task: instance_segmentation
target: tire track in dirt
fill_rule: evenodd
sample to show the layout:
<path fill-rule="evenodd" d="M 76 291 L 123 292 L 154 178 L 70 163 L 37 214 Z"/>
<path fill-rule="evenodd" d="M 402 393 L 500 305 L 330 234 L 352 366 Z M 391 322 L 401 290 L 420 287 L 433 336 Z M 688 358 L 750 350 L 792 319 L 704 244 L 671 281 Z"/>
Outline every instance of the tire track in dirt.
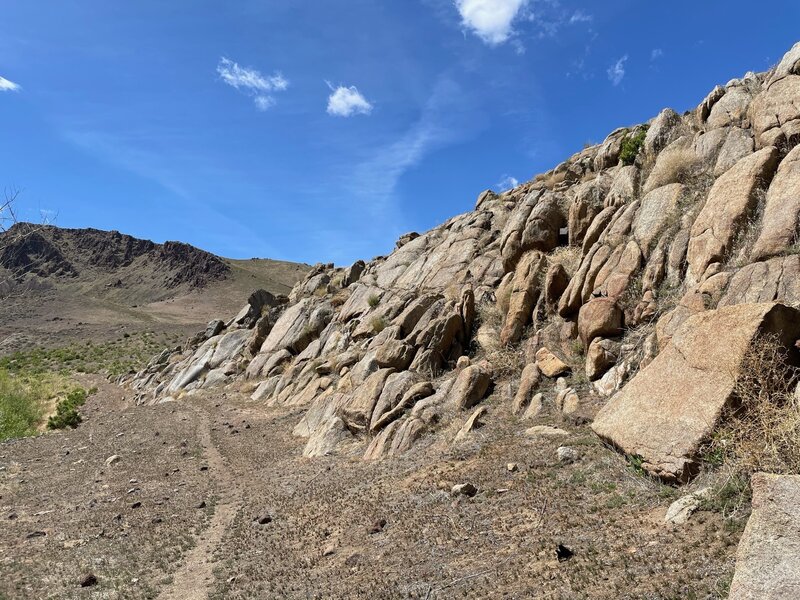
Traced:
<path fill-rule="evenodd" d="M 217 496 L 217 500 L 210 524 L 200 535 L 196 546 L 187 553 L 181 566 L 174 574 L 172 583 L 157 596 L 161 600 L 205 600 L 208 596 L 208 591 L 213 582 L 213 555 L 243 504 L 242 493 L 231 475 L 230 467 L 213 442 L 208 415 L 204 409 L 188 405 L 198 418 L 198 438 L 205 455 L 211 476 L 214 480 Z"/>

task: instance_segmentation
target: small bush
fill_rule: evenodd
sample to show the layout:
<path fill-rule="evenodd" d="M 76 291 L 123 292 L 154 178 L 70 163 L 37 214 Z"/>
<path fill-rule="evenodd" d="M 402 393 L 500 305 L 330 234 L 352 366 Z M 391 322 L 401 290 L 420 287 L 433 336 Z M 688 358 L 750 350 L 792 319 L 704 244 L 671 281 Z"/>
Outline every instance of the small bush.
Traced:
<path fill-rule="evenodd" d="M 647 131 L 646 129 L 639 129 L 635 134 L 627 134 L 623 140 L 621 146 L 621 151 L 619 157 L 620 164 L 628 166 L 629 165 L 633 165 L 643 145 Z"/>
<path fill-rule="evenodd" d="M 734 391 L 736 402 L 723 416 L 722 425 L 704 449 L 704 455 L 714 458 L 715 462 L 723 463 L 734 472 L 747 476 L 756 471 L 763 471 L 781 474 L 800 474 L 800 403 L 794 392 L 800 378 L 798 368 L 789 363 L 788 351 L 773 333 L 758 336 L 744 358 L 740 376 L 736 382 Z"/>
<path fill-rule="evenodd" d="M 57 403 L 56 408 L 56 414 L 49 417 L 47 425 L 48 429 L 63 429 L 67 427 L 76 428 L 82 419 L 77 409 L 84 404 L 88 395 L 87 391 L 81 388 L 76 388 L 69 392 L 66 397 Z"/>
<path fill-rule="evenodd" d="M 583 258 L 581 248 L 577 246 L 560 246 L 551 253 L 548 257 L 548 264 L 551 265 L 558 263 L 562 265 L 570 278 L 573 276 L 580 266 Z"/>
<path fill-rule="evenodd" d="M 645 192 L 673 183 L 689 184 L 698 171 L 700 164 L 699 158 L 690 147 L 667 149 L 661 152 L 656 161 L 655 165 L 646 182 Z"/>
<path fill-rule="evenodd" d="M 381 297 L 376 294 L 371 294 L 368 298 L 368 305 L 372 308 L 373 308 L 377 307 L 380 302 L 380 298 Z"/>
<path fill-rule="evenodd" d="M 388 325 L 388 324 L 385 318 L 381 316 L 376 316 L 371 321 L 371 325 L 374 333 L 378 334 L 384 330 Z"/>

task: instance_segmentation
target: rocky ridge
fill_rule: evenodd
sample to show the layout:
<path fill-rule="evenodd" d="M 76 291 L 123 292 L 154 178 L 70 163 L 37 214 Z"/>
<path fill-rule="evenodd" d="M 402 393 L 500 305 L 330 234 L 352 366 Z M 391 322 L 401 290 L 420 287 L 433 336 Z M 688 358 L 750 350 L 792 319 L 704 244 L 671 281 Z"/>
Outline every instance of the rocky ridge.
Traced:
<path fill-rule="evenodd" d="M 287 303 L 268 296 L 252 297 L 236 318 L 215 324 L 188 346 L 156 356 L 147 369 L 129 380 L 141 404 L 186 398 L 208 387 L 229 386 L 251 391 L 253 401 L 305 409 L 293 433 L 308 440 L 303 455 L 358 454 L 371 461 L 403 453 L 463 421 L 459 436 L 467 435 L 481 414 L 473 410 L 491 392 L 523 419 L 535 419 L 546 404 L 567 420 L 590 423 L 600 437 L 639 461 L 643 469 L 668 482 L 683 483 L 697 475 L 700 449 L 732 402 L 744 356 L 758 335 L 772 332 L 789 351 L 791 363 L 800 364 L 795 342 L 800 338 L 800 258 L 797 245 L 800 210 L 800 47 L 797 43 L 769 73 L 751 73 L 714 88 L 696 108 L 681 115 L 667 108 L 648 123 L 614 131 L 600 144 L 584 149 L 548 172 L 505 193 L 482 192 L 474 209 L 424 234 L 403 235 L 392 254 L 343 269 L 321 263 L 293 289 Z M 749 585 L 737 578 L 736 590 Z"/>
<path fill-rule="evenodd" d="M 173 291 L 177 288 L 196 289 L 226 278 L 231 269 L 223 259 L 185 243 L 168 241 L 163 244 L 137 238 L 114 231 L 109 232 L 93 229 L 68 229 L 19 223 L 0 235 L 0 267 L 10 273 L 17 280 L 33 276 L 41 280 L 56 279 L 60 280 L 111 278 L 108 287 L 119 287 L 147 280 L 167 291 Z"/>
<path fill-rule="evenodd" d="M 678 424 L 688 438 L 668 469 L 659 458 L 661 450 L 628 438 L 646 411 L 626 410 L 622 423 L 609 408 L 626 402 L 624 392 L 606 404 L 629 380 L 652 381 L 666 352 L 681 353 L 679 341 L 701 321 L 712 338 L 725 321 L 722 308 L 759 303 L 799 304 L 800 259 L 796 250 L 800 190 L 800 84 L 800 43 L 770 73 L 750 73 L 716 88 L 693 110 L 681 115 L 667 108 L 649 123 L 616 130 L 600 144 L 585 149 L 548 172 L 505 193 L 482 192 L 474 209 L 424 234 L 403 235 L 392 254 L 343 268 L 320 264 L 281 302 L 270 295 L 254 296 L 237 317 L 214 326 L 191 345 L 156 357 L 147 369 L 130 380 L 142 403 L 176 399 L 216 385 L 251 386 L 253 400 L 308 408 L 294 432 L 309 439 L 306 455 L 322 455 L 362 444 L 364 458 L 375 459 L 405 451 L 499 387 L 518 412 L 532 418 L 542 401 L 550 402 L 570 418 L 592 420 L 600 409 L 598 433 L 625 451 L 641 455 L 646 469 L 666 479 L 687 480 L 700 442 L 709 430 Z M 743 349 L 770 308 L 744 309 Z M 721 384 L 714 407 L 728 402 L 729 386 Z M 572 371 L 572 385 L 556 378 Z M 700 355 L 709 341 L 694 341 Z M 781 307 L 791 322 L 794 309 Z"/>

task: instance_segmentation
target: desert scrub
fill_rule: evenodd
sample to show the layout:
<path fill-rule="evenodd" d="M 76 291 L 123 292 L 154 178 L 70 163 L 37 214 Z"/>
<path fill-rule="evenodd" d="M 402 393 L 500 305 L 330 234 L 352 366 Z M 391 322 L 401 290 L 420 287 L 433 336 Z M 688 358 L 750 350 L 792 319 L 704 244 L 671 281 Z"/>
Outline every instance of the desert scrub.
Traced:
<path fill-rule="evenodd" d="M 383 331 L 388 325 L 388 324 L 385 318 L 381 316 L 376 316 L 370 322 L 373 332 L 377 334 Z"/>
<path fill-rule="evenodd" d="M 163 349 L 163 345 L 147 333 L 139 335 L 134 334 L 127 338 L 123 337 L 116 340 L 102 343 L 74 343 L 64 347 L 50 348 L 41 347 L 13 353 L 0 359 L 0 368 L 16 374 L 43 374 L 55 372 L 72 373 L 95 373 L 113 377 L 139 370 L 145 366 L 151 357 Z"/>
<path fill-rule="evenodd" d="M 56 403 L 56 413 L 48 418 L 47 428 L 53 430 L 55 429 L 74 428 L 78 426 L 82 419 L 78 411 L 79 407 L 85 404 L 88 394 L 87 390 L 80 388 L 76 388 L 65 394 L 67 395 Z"/>
<path fill-rule="evenodd" d="M 688 147 L 667 148 L 659 155 L 646 183 L 646 191 L 650 191 L 659 187 L 674 183 L 689 185 L 700 169 L 700 159 L 692 149 Z"/>
<path fill-rule="evenodd" d="M 633 165 L 643 145 L 648 128 L 644 127 L 633 133 L 626 134 L 622 142 L 619 158 L 619 163 L 626 166 Z"/>
<path fill-rule="evenodd" d="M 37 427 L 41 422 L 44 410 L 44 402 L 48 389 L 45 383 L 39 378 L 23 378 L 10 373 L 4 369 L 0 369 L 0 441 L 27 436 L 35 433 Z"/>
<path fill-rule="evenodd" d="M 704 448 L 703 454 L 720 464 L 724 465 L 734 473 L 748 478 L 754 471 L 763 471 L 780 474 L 800 474 L 800 402 L 795 395 L 795 390 L 800 379 L 800 370 L 789 360 L 789 352 L 774 334 L 761 334 L 755 340 L 745 357 L 734 390 L 735 403 L 723 415 L 721 426 Z"/>
<path fill-rule="evenodd" d="M 371 294 L 368 298 L 368 303 L 369 307 L 373 308 L 377 307 L 380 302 L 380 298 L 381 297 L 376 294 Z"/>

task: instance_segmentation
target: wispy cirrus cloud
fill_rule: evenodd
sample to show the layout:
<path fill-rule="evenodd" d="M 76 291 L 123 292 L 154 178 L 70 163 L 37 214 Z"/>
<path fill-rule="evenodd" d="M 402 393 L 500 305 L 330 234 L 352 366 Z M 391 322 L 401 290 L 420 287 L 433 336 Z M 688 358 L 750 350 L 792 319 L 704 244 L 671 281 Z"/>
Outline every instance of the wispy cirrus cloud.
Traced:
<path fill-rule="evenodd" d="M 624 78 L 626 73 L 625 64 L 628 59 L 627 53 L 607 69 L 607 74 L 609 81 L 611 81 L 612 85 L 617 86 L 621 83 Z"/>
<path fill-rule="evenodd" d="M 328 84 L 332 92 L 328 98 L 327 113 L 333 116 L 348 117 L 359 114 L 364 115 L 370 114 L 374 107 L 355 86 L 346 87 L 341 85 L 335 88 L 329 83 Z"/>
<path fill-rule="evenodd" d="M 0 92 L 12 91 L 15 92 L 19 91 L 22 89 L 20 85 L 1 76 L 0 77 Z"/>
<path fill-rule="evenodd" d="M 274 93 L 284 91 L 289 87 L 289 81 L 278 71 L 271 75 L 265 75 L 253 68 L 244 67 L 225 57 L 221 57 L 216 70 L 223 82 L 237 90 L 252 97 L 257 110 L 265 111 L 275 104 Z"/>

